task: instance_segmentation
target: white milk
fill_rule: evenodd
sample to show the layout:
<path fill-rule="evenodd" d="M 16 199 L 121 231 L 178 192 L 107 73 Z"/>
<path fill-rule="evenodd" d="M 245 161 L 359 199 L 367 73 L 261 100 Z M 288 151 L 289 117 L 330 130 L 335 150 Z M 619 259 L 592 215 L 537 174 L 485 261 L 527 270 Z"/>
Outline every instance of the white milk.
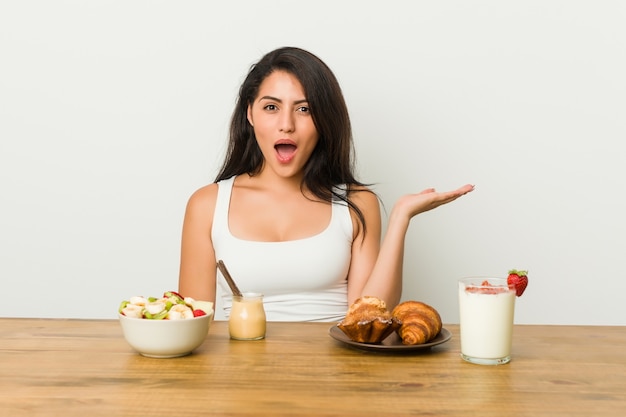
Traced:
<path fill-rule="evenodd" d="M 488 279 L 492 285 L 504 285 L 500 292 L 494 293 L 470 292 L 466 291 L 466 285 L 463 281 L 459 283 L 460 330 L 461 336 L 461 352 L 464 359 L 472 362 L 486 364 L 501 364 L 509 362 L 511 352 L 512 336 L 514 319 L 515 291 L 506 287 L 506 280 L 496 279 Z M 475 284 L 479 286 L 482 280 L 474 280 Z"/>

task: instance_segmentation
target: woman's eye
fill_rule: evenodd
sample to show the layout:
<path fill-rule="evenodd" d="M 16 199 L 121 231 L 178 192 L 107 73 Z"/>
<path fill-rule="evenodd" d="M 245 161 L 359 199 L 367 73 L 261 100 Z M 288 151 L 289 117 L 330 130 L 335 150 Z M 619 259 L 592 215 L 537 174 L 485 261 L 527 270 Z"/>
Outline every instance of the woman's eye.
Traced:
<path fill-rule="evenodd" d="M 273 111 L 277 109 L 277 106 L 273 104 L 269 104 L 264 107 L 265 110 Z"/>
<path fill-rule="evenodd" d="M 296 110 L 299 112 L 305 113 L 309 113 L 310 111 L 309 107 L 303 106 L 301 107 L 300 107 Z"/>

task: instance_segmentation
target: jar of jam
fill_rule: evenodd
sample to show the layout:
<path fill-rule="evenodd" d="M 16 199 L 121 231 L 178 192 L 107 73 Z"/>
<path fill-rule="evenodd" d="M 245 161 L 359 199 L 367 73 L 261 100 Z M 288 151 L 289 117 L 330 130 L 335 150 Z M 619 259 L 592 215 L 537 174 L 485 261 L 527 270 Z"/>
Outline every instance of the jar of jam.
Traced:
<path fill-rule="evenodd" d="M 241 297 L 233 295 L 229 321 L 229 331 L 231 339 L 242 340 L 257 340 L 265 338 L 266 328 L 266 317 L 263 302 L 263 294 L 257 293 L 243 293 Z"/>

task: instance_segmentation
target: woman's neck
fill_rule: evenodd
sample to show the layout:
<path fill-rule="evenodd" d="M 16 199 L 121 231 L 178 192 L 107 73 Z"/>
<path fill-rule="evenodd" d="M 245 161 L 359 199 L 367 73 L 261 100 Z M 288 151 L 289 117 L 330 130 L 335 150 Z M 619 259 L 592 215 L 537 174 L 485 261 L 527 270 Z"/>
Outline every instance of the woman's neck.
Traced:
<path fill-rule="evenodd" d="M 295 192 L 302 193 L 303 175 L 292 176 L 288 177 L 279 176 L 270 170 L 263 170 L 259 173 L 251 176 L 246 174 L 245 180 L 241 181 L 244 182 L 249 186 L 260 189 L 266 189 L 281 193 L 293 193 Z"/>

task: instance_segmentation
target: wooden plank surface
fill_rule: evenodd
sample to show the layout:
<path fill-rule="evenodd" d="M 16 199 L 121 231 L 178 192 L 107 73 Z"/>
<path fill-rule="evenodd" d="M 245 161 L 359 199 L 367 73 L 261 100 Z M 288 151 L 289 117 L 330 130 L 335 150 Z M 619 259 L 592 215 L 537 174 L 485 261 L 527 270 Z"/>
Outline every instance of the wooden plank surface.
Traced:
<path fill-rule="evenodd" d="M 0 416 L 141 416 L 200 415 L 231 416 L 259 415 L 280 416 L 549 416 L 626 416 L 626 327 L 578 326 L 515 326 L 511 364 L 496 367 L 467 364 L 460 359 L 458 325 L 445 326 L 454 335 L 450 341 L 419 354 L 391 354 L 361 351 L 343 345 L 328 336 L 329 323 L 269 323 L 266 340 L 250 342 L 229 340 L 226 322 L 213 322 L 206 342 L 190 356 L 173 359 L 153 359 L 139 356 L 125 343 L 118 321 L 107 320 L 0 319 Z"/>

